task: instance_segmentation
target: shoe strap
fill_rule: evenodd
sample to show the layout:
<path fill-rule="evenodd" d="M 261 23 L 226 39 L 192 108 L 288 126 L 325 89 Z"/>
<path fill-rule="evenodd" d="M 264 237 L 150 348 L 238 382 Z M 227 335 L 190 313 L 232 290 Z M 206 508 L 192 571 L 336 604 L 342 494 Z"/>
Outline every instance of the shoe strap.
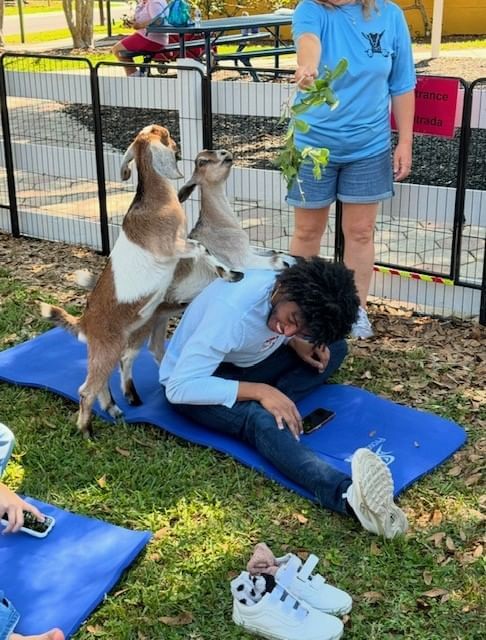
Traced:
<path fill-rule="evenodd" d="M 298 573 L 297 577 L 304 581 L 308 580 L 311 575 L 319 562 L 319 558 L 314 554 L 310 554 Z"/>
<path fill-rule="evenodd" d="M 269 604 L 270 602 L 283 610 L 285 614 L 296 616 L 298 620 L 304 620 L 309 612 L 308 607 L 304 605 L 301 601 L 297 599 L 286 590 L 282 585 L 277 582 L 271 593 L 267 595 Z"/>
<path fill-rule="evenodd" d="M 276 582 L 286 590 L 288 590 L 293 580 L 298 576 L 299 568 L 301 568 L 302 563 L 298 557 L 294 555 L 291 555 L 287 562 L 279 568 L 275 576 Z"/>

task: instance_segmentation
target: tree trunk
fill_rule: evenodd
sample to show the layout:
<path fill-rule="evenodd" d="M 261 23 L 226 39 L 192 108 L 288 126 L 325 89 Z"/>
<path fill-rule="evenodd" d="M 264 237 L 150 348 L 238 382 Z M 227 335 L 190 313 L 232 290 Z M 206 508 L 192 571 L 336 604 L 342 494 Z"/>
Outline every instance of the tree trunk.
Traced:
<path fill-rule="evenodd" d="M 99 13 L 100 21 L 100 25 L 103 26 L 105 25 L 104 3 L 104 0 L 98 0 Z"/>
<path fill-rule="evenodd" d="M 62 0 L 63 7 L 68 27 L 70 31 L 73 41 L 73 47 L 76 49 L 83 49 L 92 48 L 94 43 L 93 38 L 93 14 L 94 6 L 92 0 Z"/>

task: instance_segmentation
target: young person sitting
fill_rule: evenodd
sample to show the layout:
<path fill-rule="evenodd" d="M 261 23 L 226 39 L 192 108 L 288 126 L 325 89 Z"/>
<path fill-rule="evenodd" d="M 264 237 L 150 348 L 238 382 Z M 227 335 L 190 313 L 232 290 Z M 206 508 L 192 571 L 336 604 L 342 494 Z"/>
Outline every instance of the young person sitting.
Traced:
<path fill-rule="evenodd" d="M 58 629 L 53 629 L 38 635 L 26 636 L 13 632 L 21 616 L 6 597 L 0 588 L 0 640 L 64 640 L 64 633 Z M 29 504 L 23 500 L 2 483 L 0 483 L 0 519 L 8 513 L 8 524 L 1 533 L 15 533 L 20 530 L 24 519 L 23 511 L 30 511 L 38 520 L 43 520 L 43 516 L 35 506 Z M 6 466 L 14 445 L 14 437 L 11 431 L 4 424 L 0 423 L 0 478 Z M 0 587 L 4 586 L 0 582 Z M 4 585 L 7 589 L 9 585 Z"/>
<path fill-rule="evenodd" d="M 249 270 L 239 283 L 227 283 L 219 279 L 210 284 L 187 308 L 174 334 L 160 367 L 159 378 L 168 400 L 176 411 L 210 428 L 246 441 L 282 473 L 315 495 L 321 505 L 340 513 L 355 516 L 365 529 L 388 538 L 406 532 L 407 517 L 393 502 L 393 483 L 389 468 L 369 449 L 359 449 L 353 456 L 351 477 L 335 469 L 309 449 L 301 439 L 303 420 L 295 403 L 324 383 L 340 366 L 347 352 L 345 339 L 358 315 L 359 302 L 352 272 L 343 265 L 315 258 L 297 260 L 296 264 L 278 273 L 270 270 Z"/>

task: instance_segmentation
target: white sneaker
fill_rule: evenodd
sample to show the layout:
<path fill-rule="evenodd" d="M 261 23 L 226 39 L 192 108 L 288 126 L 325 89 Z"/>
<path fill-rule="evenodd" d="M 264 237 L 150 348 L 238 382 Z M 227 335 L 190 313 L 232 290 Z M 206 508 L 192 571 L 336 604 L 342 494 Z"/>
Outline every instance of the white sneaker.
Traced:
<path fill-rule="evenodd" d="M 272 640 L 339 640 L 343 633 L 343 622 L 335 617 L 304 604 L 292 596 L 288 591 L 287 585 L 294 579 L 299 564 L 291 558 L 280 573 L 272 590 L 268 592 L 257 603 L 244 604 L 235 597 L 233 601 L 233 621 L 247 631 Z M 241 575 L 232 582 L 241 584 Z"/>
<path fill-rule="evenodd" d="M 351 336 L 355 338 L 366 339 L 372 337 L 374 333 L 366 311 L 363 307 L 359 307 L 358 313 L 358 317 L 356 321 L 352 326 L 351 331 Z"/>
<path fill-rule="evenodd" d="M 393 481 L 390 470 L 378 456 L 367 448 L 359 448 L 354 454 L 351 461 L 352 473 L 352 483 L 344 495 L 364 528 L 368 531 L 389 538 L 393 538 L 397 535 L 405 533 L 408 528 L 408 522 L 405 514 L 393 501 Z"/>
<path fill-rule="evenodd" d="M 323 577 L 319 574 L 312 574 L 319 560 L 314 554 L 310 554 L 304 565 L 298 557 L 292 554 L 287 554 L 286 556 L 276 559 L 277 564 L 281 565 L 274 578 L 279 579 L 279 574 L 291 559 L 297 564 L 297 570 L 293 578 L 290 582 L 288 588 L 289 593 L 297 599 L 317 610 L 325 613 L 339 616 L 350 612 L 352 607 L 352 599 L 349 594 L 327 583 Z"/>

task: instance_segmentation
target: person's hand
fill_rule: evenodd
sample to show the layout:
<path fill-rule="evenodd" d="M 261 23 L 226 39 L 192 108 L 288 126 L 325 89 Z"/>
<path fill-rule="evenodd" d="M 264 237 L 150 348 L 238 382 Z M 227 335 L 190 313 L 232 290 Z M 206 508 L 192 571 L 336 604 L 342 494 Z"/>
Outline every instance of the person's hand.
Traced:
<path fill-rule="evenodd" d="M 400 181 L 406 178 L 410 174 L 412 165 L 412 143 L 401 143 L 399 142 L 394 150 L 393 163 L 394 181 Z"/>
<path fill-rule="evenodd" d="M 297 66 L 294 77 L 296 83 L 300 89 L 305 89 L 310 87 L 318 76 L 318 70 L 307 65 L 301 65 Z"/>
<path fill-rule="evenodd" d="M 311 366 L 317 368 L 321 374 L 326 368 L 328 364 L 330 356 L 329 348 L 325 347 L 318 347 L 297 337 L 293 337 L 288 344 L 297 354 L 302 360 Z"/>
<path fill-rule="evenodd" d="M 294 437 L 299 440 L 303 429 L 301 416 L 294 402 L 283 393 L 271 385 L 263 384 L 261 386 L 262 391 L 259 400 L 260 404 L 270 413 L 274 416 L 279 429 L 283 430 L 286 424 Z"/>
<path fill-rule="evenodd" d="M 44 521 L 44 517 L 36 507 L 24 501 L 6 486 L 0 483 L 0 519 L 7 513 L 8 515 L 8 523 L 2 533 L 18 532 L 23 525 L 24 521 L 23 511 L 29 511 L 40 521 Z"/>

